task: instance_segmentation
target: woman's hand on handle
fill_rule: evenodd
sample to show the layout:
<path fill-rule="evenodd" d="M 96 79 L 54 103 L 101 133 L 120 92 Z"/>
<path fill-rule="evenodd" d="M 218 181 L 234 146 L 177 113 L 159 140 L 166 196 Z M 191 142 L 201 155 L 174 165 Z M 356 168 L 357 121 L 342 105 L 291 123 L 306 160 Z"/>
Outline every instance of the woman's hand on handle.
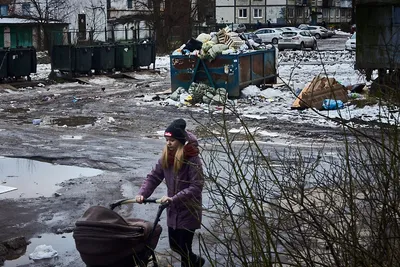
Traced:
<path fill-rule="evenodd" d="M 168 203 L 166 202 L 171 203 L 172 202 L 172 198 L 171 198 L 167 196 L 163 196 L 161 199 L 161 203 Z"/>
<path fill-rule="evenodd" d="M 142 204 L 144 200 L 144 197 L 141 195 L 137 195 L 135 198 L 136 202 L 140 204 Z"/>

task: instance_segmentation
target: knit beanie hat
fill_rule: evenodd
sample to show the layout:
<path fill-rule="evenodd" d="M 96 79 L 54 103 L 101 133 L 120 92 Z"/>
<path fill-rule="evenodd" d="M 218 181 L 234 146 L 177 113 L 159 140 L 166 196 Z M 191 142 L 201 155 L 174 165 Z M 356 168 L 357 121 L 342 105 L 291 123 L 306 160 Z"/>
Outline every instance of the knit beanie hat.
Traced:
<path fill-rule="evenodd" d="M 186 140 L 186 130 L 185 132 L 186 125 L 186 121 L 182 119 L 176 119 L 178 120 L 174 120 L 166 129 L 164 135 L 166 137 L 171 137 L 177 140 L 183 144 L 185 144 Z"/>

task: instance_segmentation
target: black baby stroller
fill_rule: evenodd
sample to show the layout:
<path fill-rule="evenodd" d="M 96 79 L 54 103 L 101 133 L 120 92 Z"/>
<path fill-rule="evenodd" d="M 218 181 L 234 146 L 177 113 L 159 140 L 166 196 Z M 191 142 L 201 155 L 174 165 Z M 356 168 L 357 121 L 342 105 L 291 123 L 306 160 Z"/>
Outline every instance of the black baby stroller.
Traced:
<path fill-rule="evenodd" d="M 161 214 L 168 204 L 160 204 L 154 223 L 140 219 L 130 219 L 124 218 L 114 211 L 114 208 L 123 204 L 136 203 L 135 199 L 124 199 L 111 204 L 109 208 L 98 206 L 90 207 L 76 223 L 76 227 L 73 234 L 76 246 L 84 263 L 89 267 L 105 266 L 110 267 L 130 267 L 134 266 L 145 267 L 151 261 L 153 261 L 153 266 L 158 266 L 154 251 L 157 245 L 162 229 L 158 223 L 160 219 Z M 160 200 L 148 199 L 143 203 L 160 203 Z"/>

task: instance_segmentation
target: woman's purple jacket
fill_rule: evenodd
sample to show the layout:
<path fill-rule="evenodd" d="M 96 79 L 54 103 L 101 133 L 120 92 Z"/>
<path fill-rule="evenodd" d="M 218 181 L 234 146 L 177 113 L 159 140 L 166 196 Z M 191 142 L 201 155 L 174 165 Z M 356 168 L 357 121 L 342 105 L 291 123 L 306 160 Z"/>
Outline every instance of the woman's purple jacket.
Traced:
<path fill-rule="evenodd" d="M 179 174 L 174 174 L 172 165 L 167 169 L 163 169 L 162 166 L 161 159 L 159 159 L 156 165 L 148 175 L 141 187 L 138 194 L 142 195 L 146 198 L 150 197 L 156 188 L 164 179 L 167 186 L 167 196 L 172 198 L 173 200 L 167 209 L 167 226 L 176 229 L 187 229 L 192 230 L 200 228 L 202 216 L 202 191 L 204 183 L 201 160 L 199 156 L 195 156 L 187 159 L 178 173 Z M 197 139 L 192 133 L 188 132 L 188 141 L 197 145 Z"/>

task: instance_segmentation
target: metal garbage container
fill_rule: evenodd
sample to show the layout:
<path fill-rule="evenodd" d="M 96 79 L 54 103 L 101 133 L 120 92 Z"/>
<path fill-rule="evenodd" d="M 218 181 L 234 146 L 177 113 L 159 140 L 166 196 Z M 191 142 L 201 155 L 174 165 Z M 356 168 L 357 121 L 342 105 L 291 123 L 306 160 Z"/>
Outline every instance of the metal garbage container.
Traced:
<path fill-rule="evenodd" d="M 1 49 L 0 50 L 0 79 L 3 79 L 8 77 L 8 69 L 7 71 L 8 65 L 8 55 L 9 49 L 5 48 Z"/>
<path fill-rule="evenodd" d="M 155 43 L 153 42 L 148 41 L 146 42 L 136 43 L 136 52 L 134 56 L 134 67 L 135 69 L 141 67 L 148 67 L 153 63 L 155 63 L 155 54 L 156 56 L 155 49 Z"/>
<path fill-rule="evenodd" d="M 134 43 L 118 43 L 116 44 L 115 45 L 115 70 L 121 71 L 132 70 L 133 66 L 134 55 L 135 47 Z"/>
<path fill-rule="evenodd" d="M 36 72 L 36 50 L 32 47 L 20 47 L 16 48 L 10 48 L 8 52 L 7 61 L 7 76 L 11 78 L 16 78 L 16 79 L 21 77 L 26 76 L 29 81 L 30 79 L 30 74 Z"/>
<path fill-rule="evenodd" d="M 106 72 L 112 72 L 115 67 L 115 45 L 111 44 L 102 44 L 104 45 L 95 46 L 93 47 L 92 64 L 92 69 L 97 73 L 99 73 L 103 71 Z"/>
<path fill-rule="evenodd" d="M 76 73 L 83 74 L 91 74 L 92 62 L 93 46 L 85 46 L 63 45 L 54 45 L 52 49 L 51 61 L 53 70 L 58 70 L 61 72 L 68 72 L 72 74 Z"/>
<path fill-rule="evenodd" d="M 174 91 L 179 87 L 183 87 L 187 90 L 193 82 L 204 83 L 216 88 L 223 88 L 227 90 L 229 97 L 240 97 L 240 90 L 250 85 L 259 85 L 267 83 L 276 83 L 277 77 L 276 48 L 264 50 L 257 50 L 239 54 L 218 55 L 213 61 L 199 59 L 197 56 L 174 55 L 170 55 L 171 90 Z"/>

